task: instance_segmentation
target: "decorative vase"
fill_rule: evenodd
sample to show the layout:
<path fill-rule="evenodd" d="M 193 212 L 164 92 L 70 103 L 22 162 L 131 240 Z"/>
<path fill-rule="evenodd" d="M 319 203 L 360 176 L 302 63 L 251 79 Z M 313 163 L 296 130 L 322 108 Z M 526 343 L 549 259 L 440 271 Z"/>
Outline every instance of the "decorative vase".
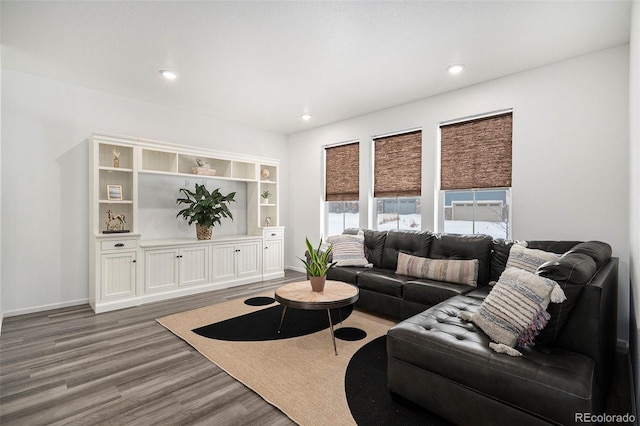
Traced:
<path fill-rule="evenodd" d="M 197 239 L 200 240 L 207 240 L 211 239 L 212 233 L 212 227 L 208 227 L 200 225 L 196 223 L 196 231 Z"/>
<path fill-rule="evenodd" d="M 322 292 L 324 288 L 326 280 L 326 276 L 316 277 L 310 276 L 312 277 L 309 277 L 311 283 L 312 291 L 317 292 Z"/>
<path fill-rule="evenodd" d="M 267 169 L 265 168 L 261 170 L 261 176 L 262 180 L 268 180 L 268 179 L 270 175 L 270 171 Z"/>
<path fill-rule="evenodd" d="M 269 199 L 267 198 L 261 198 L 262 204 L 269 204 Z"/>

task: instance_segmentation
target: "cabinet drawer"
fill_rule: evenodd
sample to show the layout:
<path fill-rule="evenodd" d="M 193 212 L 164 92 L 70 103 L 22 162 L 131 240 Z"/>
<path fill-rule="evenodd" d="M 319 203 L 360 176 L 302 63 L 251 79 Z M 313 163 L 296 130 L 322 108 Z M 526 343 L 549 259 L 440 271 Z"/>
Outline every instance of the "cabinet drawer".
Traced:
<path fill-rule="evenodd" d="M 101 243 L 101 250 L 104 251 L 114 250 L 133 249 L 137 248 L 137 240 L 133 239 L 124 239 L 120 240 L 116 239 L 115 240 L 103 241 Z"/>
<path fill-rule="evenodd" d="M 282 239 L 283 237 L 283 230 L 281 229 L 263 229 L 263 238 L 268 239 L 272 239 L 270 238 L 277 239 Z"/>

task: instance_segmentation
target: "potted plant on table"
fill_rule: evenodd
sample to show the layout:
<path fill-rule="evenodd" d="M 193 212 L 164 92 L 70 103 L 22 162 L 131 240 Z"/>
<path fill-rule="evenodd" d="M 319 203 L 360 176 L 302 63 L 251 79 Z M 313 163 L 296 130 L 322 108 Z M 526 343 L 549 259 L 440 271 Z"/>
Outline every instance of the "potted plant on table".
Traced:
<path fill-rule="evenodd" d="M 221 219 L 226 218 L 233 220 L 233 215 L 229 208 L 230 202 L 234 202 L 235 192 L 224 195 L 219 191 L 219 188 L 210 191 L 203 185 L 195 183 L 195 192 L 184 188 L 179 189 L 186 197 L 177 199 L 175 203 L 187 205 L 186 207 L 178 212 L 176 217 L 182 216 L 190 225 L 196 222 L 196 232 L 198 240 L 203 240 L 210 239 L 212 234 L 212 228 L 217 224 L 221 224 Z"/>
<path fill-rule="evenodd" d="M 326 277 L 329 270 L 336 265 L 337 261 L 332 263 L 329 261 L 331 253 L 332 247 L 330 246 L 324 251 L 321 250 L 322 242 L 322 238 L 316 250 L 315 250 L 307 237 L 306 239 L 307 255 L 307 259 L 298 258 L 303 262 L 311 283 L 312 290 L 316 292 L 322 292 L 326 281 Z"/>

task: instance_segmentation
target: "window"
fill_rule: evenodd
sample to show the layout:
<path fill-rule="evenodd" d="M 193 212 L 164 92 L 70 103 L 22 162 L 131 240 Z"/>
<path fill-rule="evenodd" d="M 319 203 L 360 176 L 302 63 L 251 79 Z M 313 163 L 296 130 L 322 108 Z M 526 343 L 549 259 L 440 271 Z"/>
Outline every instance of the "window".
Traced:
<path fill-rule="evenodd" d="M 376 198 L 376 205 L 377 230 L 403 229 L 414 230 L 421 230 L 421 199 L 418 197 L 396 197 L 394 198 Z"/>
<path fill-rule="evenodd" d="M 399 229 L 410 229 L 417 230 L 421 229 L 421 183 L 422 161 L 422 130 L 418 130 L 387 136 L 374 138 L 374 181 L 375 215 L 376 229 L 380 230 Z"/>
<path fill-rule="evenodd" d="M 346 228 L 359 227 L 359 141 L 325 148 L 325 215 L 324 234 L 327 236 L 341 234 Z"/>
<path fill-rule="evenodd" d="M 487 234 L 497 238 L 510 238 L 510 193 L 512 170 L 512 112 L 484 116 L 480 118 L 441 125 L 441 159 L 440 163 L 441 215 L 440 228 L 443 232 L 454 233 Z"/>
<path fill-rule="evenodd" d="M 443 232 L 457 234 L 486 234 L 496 238 L 509 238 L 509 189 L 492 189 L 490 190 L 479 190 L 443 191 L 444 219 L 444 227 Z"/>

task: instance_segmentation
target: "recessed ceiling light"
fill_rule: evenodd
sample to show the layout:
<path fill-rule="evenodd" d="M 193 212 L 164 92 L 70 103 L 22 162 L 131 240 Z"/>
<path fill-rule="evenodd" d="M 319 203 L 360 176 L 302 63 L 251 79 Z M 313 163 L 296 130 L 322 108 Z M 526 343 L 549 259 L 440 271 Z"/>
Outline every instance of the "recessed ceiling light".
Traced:
<path fill-rule="evenodd" d="M 452 74 L 457 74 L 461 72 L 466 67 L 462 64 L 456 64 L 449 66 L 447 69 L 448 72 Z"/>
<path fill-rule="evenodd" d="M 310 120 L 312 116 L 310 114 L 306 113 L 301 116 L 301 117 L 304 121 L 308 121 Z"/>
<path fill-rule="evenodd" d="M 169 80 L 173 80 L 177 79 L 178 76 L 176 72 L 169 70 L 161 70 L 159 71 L 162 76 Z"/>

